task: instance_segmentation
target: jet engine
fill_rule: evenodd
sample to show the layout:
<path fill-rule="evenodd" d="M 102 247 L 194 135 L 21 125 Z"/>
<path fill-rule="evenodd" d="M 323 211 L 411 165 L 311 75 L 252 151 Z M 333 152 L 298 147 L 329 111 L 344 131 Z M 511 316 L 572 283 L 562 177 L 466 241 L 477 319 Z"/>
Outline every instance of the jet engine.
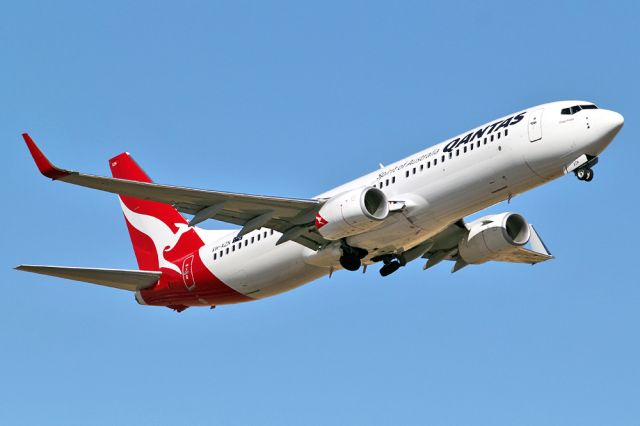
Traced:
<path fill-rule="evenodd" d="M 316 227 L 321 235 L 328 240 L 337 240 L 373 229 L 389 215 L 389 204 L 386 196 L 380 189 L 373 187 L 364 187 L 341 193 L 327 200 L 316 215 Z"/>
<path fill-rule="evenodd" d="M 469 234 L 461 240 L 458 246 L 459 256 L 468 264 L 479 264 L 489 261 L 506 252 L 512 251 L 514 247 L 521 247 L 528 243 L 531 235 L 530 226 L 524 217 L 518 214 L 512 213 L 501 213 L 503 214 L 492 215 L 484 217 L 468 224 Z"/>

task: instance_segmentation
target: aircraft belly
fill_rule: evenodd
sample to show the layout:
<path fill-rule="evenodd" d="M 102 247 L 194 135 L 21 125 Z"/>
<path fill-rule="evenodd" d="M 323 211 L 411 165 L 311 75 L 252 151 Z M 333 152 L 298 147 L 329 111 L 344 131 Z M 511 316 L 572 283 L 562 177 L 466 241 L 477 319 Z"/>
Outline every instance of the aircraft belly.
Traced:
<path fill-rule="evenodd" d="M 477 211 L 487 204 L 489 205 L 502 196 L 491 192 L 491 181 L 495 173 L 491 170 L 484 169 L 481 164 L 457 172 L 447 176 L 446 180 L 442 179 L 434 183 L 430 189 L 428 195 L 432 209 L 432 213 L 439 221 L 451 223 L 467 215 L 471 211 Z"/>
<path fill-rule="evenodd" d="M 480 161 L 466 167 L 450 172 L 445 178 L 434 181 L 424 188 L 424 197 L 429 200 L 429 216 L 417 215 L 415 222 L 432 235 L 442 229 L 443 224 L 447 225 L 496 203 L 508 199 L 512 194 L 512 186 L 516 185 L 523 179 L 518 170 L 521 166 L 520 162 L 513 164 L 511 156 L 504 155 L 501 164 L 490 164 L 486 161 Z"/>
<path fill-rule="evenodd" d="M 414 245 L 416 241 L 423 241 L 427 236 L 425 230 L 406 217 L 404 213 L 399 212 L 394 214 L 392 218 L 386 219 L 390 222 L 374 230 L 347 238 L 348 244 L 371 251 L 393 251 Z"/>
<path fill-rule="evenodd" d="M 236 291 L 252 298 L 260 299 L 290 290 L 329 273 L 329 268 L 318 267 L 306 264 L 303 259 L 304 246 L 294 242 L 287 242 L 278 246 L 249 248 L 244 252 L 213 263 L 212 268 L 223 282 Z"/>

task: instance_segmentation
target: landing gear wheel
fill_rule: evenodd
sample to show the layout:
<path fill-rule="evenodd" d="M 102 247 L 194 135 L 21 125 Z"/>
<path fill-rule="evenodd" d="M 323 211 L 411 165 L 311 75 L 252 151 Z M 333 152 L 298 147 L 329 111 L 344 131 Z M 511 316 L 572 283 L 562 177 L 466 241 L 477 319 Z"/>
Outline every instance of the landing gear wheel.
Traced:
<path fill-rule="evenodd" d="M 356 256 L 348 255 L 344 255 L 340 257 L 340 263 L 342 267 L 346 270 L 352 271 L 356 271 L 360 268 L 361 264 L 361 260 Z"/>
<path fill-rule="evenodd" d="M 590 169 L 585 169 L 583 168 L 576 171 L 576 177 L 580 180 L 582 181 L 586 179 L 587 175 L 587 171 Z"/>
<path fill-rule="evenodd" d="M 590 182 L 593 178 L 594 174 L 592 170 L 591 169 L 587 169 L 587 174 L 585 178 L 583 179 L 587 182 Z"/>
<path fill-rule="evenodd" d="M 385 277 L 391 274 L 399 269 L 401 265 L 399 261 L 392 261 L 390 262 L 385 264 L 380 270 L 380 272 L 381 276 Z"/>

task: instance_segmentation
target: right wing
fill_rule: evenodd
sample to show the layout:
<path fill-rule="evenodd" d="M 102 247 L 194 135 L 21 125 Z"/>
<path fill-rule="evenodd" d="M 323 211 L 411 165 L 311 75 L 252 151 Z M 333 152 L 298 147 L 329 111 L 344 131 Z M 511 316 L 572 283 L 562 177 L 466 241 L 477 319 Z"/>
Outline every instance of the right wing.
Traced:
<path fill-rule="evenodd" d="M 451 260 L 456 262 L 452 270 L 453 273 L 467 264 L 458 256 L 458 244 L 463 237 L 469 232 L 463 220 L 461 219 L 448 227 L 434 237 L 429 243 L 426 250 L 420 251 L 421 257 L 428 260 L 423 269 L 429 269 L 444 260 Z M 535 264 L 555 258 L 550 252 L 533 226 L 529 224 L 531 236 L 528 244 L 530 248 L 515 246 L 509 250 L 499 254 L 496 254 L 492 261 L 530 264 Z"/>
<path fill-rule="evenodd" d="M 297 199 L 213 191 L 165 185 L 91 175 L 59 168 L 53 165 L 26 132 L 23 137 L 39 170 L 43 175 L 52 179 L 103 191 L 170 204 L 180 212 L 195 215 L 188 225 L 193 226 L 207 219 L 214 219 L 242 226 L 239 236 L 263 227 L 271 228 L 284 234 L 278 243 L 292 240 L 315 250 L 328 243 L 317 231 L 314 225 L 315 216 L 322 204 L 321 200 L 307 199 Z"/>
<path fill-rule="evenodd" d="M 20 265 L 14 269 L 18 270 L 68 279 L 96 284 L 119 289 L 131 291 L 136 291 L 153 286 L 160 278 L 162 272 L 131 270 L 88 268 L 68 267 L 33 265 Z"/>

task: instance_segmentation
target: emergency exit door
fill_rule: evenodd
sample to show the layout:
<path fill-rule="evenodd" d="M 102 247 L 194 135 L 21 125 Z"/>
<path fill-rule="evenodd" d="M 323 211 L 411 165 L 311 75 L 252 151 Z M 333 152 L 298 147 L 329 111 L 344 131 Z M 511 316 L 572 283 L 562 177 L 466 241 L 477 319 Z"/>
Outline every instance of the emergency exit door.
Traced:
<path fill-rule="evenodd" d="M 528 133 L 530 142 L 534 142 L 542 139 L 542 134 L 541 121 L 542 117 L 543 109 L 539 109 L 529 113 L 528 124 Z"/>

